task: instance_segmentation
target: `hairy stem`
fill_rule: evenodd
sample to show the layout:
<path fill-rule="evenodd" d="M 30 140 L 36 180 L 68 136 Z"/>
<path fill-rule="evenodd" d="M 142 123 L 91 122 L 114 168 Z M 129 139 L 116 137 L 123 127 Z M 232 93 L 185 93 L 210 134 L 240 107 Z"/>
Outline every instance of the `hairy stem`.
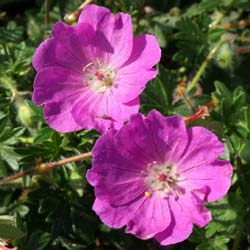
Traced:
<path fill-rule="evenodd" d="M 55 167 L 65 165 L 65 164 L 81 160 L 86 159 L 92 157 L 92 152 L 89 152 L 82 154 L 67 158 L 59 161 L 44 163 L 40 163 L 34 168 L 21 172 L 0 180 L 0 185 L 6 184 L 15 181 L 15 180 L 31 174 L 38 173 L 42 173 L 47 171 Z"/>
<path fill-rule="evenodd" d="M 189 91 L 195 87 L 197 83 L 200 79 L 202 75 L 207 67 L 210 61 L 214 56 L 216 53 L 225 42 L 227 42 L 227 39 L 223 38 L 221 38 L 216 44 L 212 50 L 210 52 L 203 63 L 202 64 L 199 69 L 192 81 L 188 87 L 188 91 Z"/>

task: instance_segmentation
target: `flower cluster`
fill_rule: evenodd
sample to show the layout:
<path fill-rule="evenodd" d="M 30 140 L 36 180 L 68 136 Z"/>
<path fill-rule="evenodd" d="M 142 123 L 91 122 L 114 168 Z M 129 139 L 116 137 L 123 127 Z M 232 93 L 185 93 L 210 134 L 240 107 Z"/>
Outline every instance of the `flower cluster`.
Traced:
<path fill-rule="evenodd" d="M 90 5 L 82 11 L 77 25 L 72 27 L 60 22 L 55 24 L 52 31 L 52 38 L 46 40 L 38 48 L 33 59 L 33 65 L 37 72 L 34 84 L 33 101 L 38 105 L 44 105 L 45 118 L 50 126 L 61 133 L 93 128 L 103 133 L 97 141 L 93 149 L 93 165 L 87 174 L 87 180 L 94 188 L 96 197 L 93 208 L 96 213 L 106 225 L 115 228 L 126 226 L 126 232 L 133 234 L 142 239 L 154 238 L 164 246 L 185 240 L 192 233 L 193 224 L 203 228 L 211 219 L 211 212 L 204 206 L 204 202 L 216 201 L 226 194 L 230 186 L 232 167 L 228 161 L 217 159 L 224 151 L 223 145 L 212 132 L 202 127 L 187 128 L 182 118 L 178 115 L 165 117 L 153 109 L 146 118 L 139 112 L 139 96 L 144 89 L 148 81 L 156 76 L 156 70 L 152 67 L 160 61 L 160 49 L 155 37 L 151 35 L 143 35 L 133 38 L 132 24 L 130 15 L 120 13 L 113 15 L 107 8 Z M 128 125 L 123 123 L 129 119 Z"/>

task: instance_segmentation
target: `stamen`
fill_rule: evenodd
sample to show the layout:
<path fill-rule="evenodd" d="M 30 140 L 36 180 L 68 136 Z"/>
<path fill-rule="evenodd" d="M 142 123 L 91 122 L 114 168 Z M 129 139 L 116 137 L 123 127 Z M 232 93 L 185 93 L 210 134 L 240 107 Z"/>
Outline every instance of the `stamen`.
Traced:
<path fill-rule="evenodd" d="M 104 92 L 113 85 L 115 77 L 115 72 L 113 68 L 109 66 L 104 64 L 101 60 L 97 58 L 95 62 L 92 62 L 88 64 L 83 67 L 83 71 L 84 75 L 83 76 L 86 83 L 91 87 L 92 87 L 95 92 L 100 92 L 100 93 Z"/>
<path fill-rule="evenodd" d="M 178 197 L 182 194 L 179 183 L 180 177 L 178 173 L 176 173 L 176 166 L 173 164 L 159 164 L 154 162 L 148 166 L 148 170 L 147 173 L 145 177 L 145 184 L 150 188 L 148 189 L 152 191 L 150 192 L 155 192 L 160 195 L 164 197 L 169 196 L 167 195 L 173 194 Z M 145 192 L 145 196 L 149 195 L 149 194 Z"/>

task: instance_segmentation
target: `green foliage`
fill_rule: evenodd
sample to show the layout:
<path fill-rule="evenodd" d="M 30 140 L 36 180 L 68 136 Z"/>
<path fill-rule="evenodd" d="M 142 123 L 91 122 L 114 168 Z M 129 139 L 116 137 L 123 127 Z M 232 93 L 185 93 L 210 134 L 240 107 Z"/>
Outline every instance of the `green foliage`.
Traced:
<path fill-rule="evenodd" d="M 87 170 L 91 165 L 91 161 L 87 160 L 68 164 L 39 175 L 27 176 L 12 183 L 0 186 L 0 216 L 0 236 L 1 240 L 10 239 L 12 245 L 24 250 L 83 250 L 128 250 L 185 249 L 208 250 L 247 250 L 250 245 L 250 116 L 249 94 L 250 90 L 250 54 L 240 54 L 238 48 L 243 46 L 249 49 L 250 41 L 238 38 L 250 37 L 250 25 L 240 21 L 248 18 L 250 11 L 250 4 L 248 0 L 156 1 L 151 0 L 105 1 L 99 0 L 94 2 L 108 7 L 114 12 L 124 11 L 132 14 L 135 34 L 150 33 L 156 35 L 162 49 L 161 63 L 157 66 L 158 76 L 149 83 L 142 94 L 140 111 L 146 115 L 151 109 L 156 109 L 166 115 L 177 114 L 184 116 L 190 116 L 201 106 L 207 105 L 210 115 L 204 119 L 194 121 L 190 126 L 197 125 L 209 128 L 225 143 L 225 153 L 221 158 L 230 160 L 234 168 L 234 174 L 231 188 L 228 195 L 219 201 L 207 204 L 213 215 L 213 221 L 204 228 L 196 227 L 188 240 L 170 247 L 160 247 L 154 240 L 142 241 L 124 233 L 124 229 L 114 230 L 103 225 L 91 209 L 94 198 L 93 189 L 87 184 L 85 176 Z M 99 135 L 96 131 L 82 131 L 74 133 L 62 134 L 53 131 L 44 121 L 42 108 L 34 105 L 31 101 L 32 84 L 35 74 L 31 64 L 33 54 L 37 46 L 50 35 L 49 31 L 55 22 L 63 19 L 65 15 L 75 11 L 82 2 L 81 0 L 62 0 L 50 1 L 49 20 L 45 21 L 44 1 L 4 0 L 0 4 L 0 177 L 3 178 L 36 166 L 36 161 L 48 162 L 60 160 L 74 155 L 90 151 Z M 229 39 L 206 61 L 207 57 L 222 37 Z M 196 83 L 196 88 L 187 92 L 187 87 L 200 69 L 201 74 Z M 224 28 L 229 24 L 234 24 L 231 28 Z M 207 61 L 204 70 L 200 66 Z"/>

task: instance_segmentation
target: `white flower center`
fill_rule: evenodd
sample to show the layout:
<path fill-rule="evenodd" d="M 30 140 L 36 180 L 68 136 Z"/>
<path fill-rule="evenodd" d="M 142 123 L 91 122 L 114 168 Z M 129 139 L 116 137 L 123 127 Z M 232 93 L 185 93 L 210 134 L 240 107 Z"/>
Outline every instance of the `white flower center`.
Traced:
<path fill-rule="evenodd" d="M 103 64 L 98 58 L 96 61 L 88 64 L 83 68 L 84 75 L 84 79 L 87 83 L 95 92 L 102 93 L 104 92 L 113 85 L 116 74 L 115 70 L 112 67 L 104 65 Z"/>
<path fill-rule="evenodd" d="M 180 175 L 176 173 L 176 166 L 173 164 L 167 164 L 169 163 L 159 165 L 156 161 L 149 165 L 149 170 L 145 179 L 145 182 L 149 189 L 144 195 L 149 196 L 151 192 L 155 192 L 160 195 L 164 197 L 169 196 L 167 195 L 173 194 L 177 196 L 179 196 L 182 194 L 182 190 L 178 183 L 180 179 Z"/>

